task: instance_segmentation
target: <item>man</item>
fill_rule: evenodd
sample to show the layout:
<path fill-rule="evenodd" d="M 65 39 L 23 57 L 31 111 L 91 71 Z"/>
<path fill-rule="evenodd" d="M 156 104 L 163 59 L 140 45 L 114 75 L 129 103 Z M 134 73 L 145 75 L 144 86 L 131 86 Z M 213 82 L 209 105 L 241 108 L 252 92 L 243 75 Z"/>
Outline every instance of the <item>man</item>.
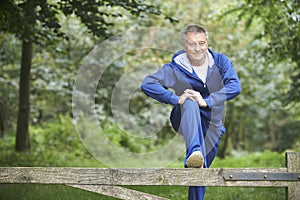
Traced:
<path fill-rule="evenodd" d="M 182 44 L 184 49 L 175 53 L 170 63 L 166 64 L 160 69 L 153 74 L 146 77 L 142 83 L 141 88 L 145 94 L 163 103 L 172 104 L 174 107 L 171 113 L 170 118 L 173 128 L 184 137 L 186 148 L 186 156 L 184 162 L 184 166 L 190 168 L 208 168 L 211 164 L 216 155 L 222 135 L 226 132 L 222 122 L 222 118 L 224 110 L 224 102 L 233 98 L 239 94 L 241 90 L 239 79 L 230 61 L 225 55 L 214 52 L 208 48 L 208 33 L 204 28 L 194 24 L 187 26 L 182 33 Z M 189 199 L 197 200 L 204 199 L 204 196 L 206 187 L 202 186 L 190 186 L 188 195 Z"/>

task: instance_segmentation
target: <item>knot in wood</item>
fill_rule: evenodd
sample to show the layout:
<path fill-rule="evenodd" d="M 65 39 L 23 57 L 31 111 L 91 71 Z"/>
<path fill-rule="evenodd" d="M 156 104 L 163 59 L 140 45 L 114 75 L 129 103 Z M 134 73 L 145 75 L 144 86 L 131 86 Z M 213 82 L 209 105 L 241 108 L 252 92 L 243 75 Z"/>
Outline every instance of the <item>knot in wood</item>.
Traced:
<path fill-rule="evenodd" d="M 29 181 L 30 183 L 30 177 L 25 175 L 21 177 L 21 181 L 24 182 L 28 183 Z"/>
<path fill-rule="evenodd" d="M 158 181 L 161 183 L 165 183 L 166 181 L 166 180 L 165 176 L 161 175 L 160 177 L 159 175 Z"/>

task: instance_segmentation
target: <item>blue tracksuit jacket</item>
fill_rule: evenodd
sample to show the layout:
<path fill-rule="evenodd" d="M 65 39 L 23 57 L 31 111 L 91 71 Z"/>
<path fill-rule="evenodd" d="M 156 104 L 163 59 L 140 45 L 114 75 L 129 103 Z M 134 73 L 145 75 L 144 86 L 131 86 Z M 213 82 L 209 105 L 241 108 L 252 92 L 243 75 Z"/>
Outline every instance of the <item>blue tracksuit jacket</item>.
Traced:
<path fill-rule="evenodd" d="M 202 119 L 206 120 L 218 126 L 218 127 L 222 126 L 222 118 L 224 110 L 224 102 L 233 98 L 239 94 L 241 90 L 240 82 L 231 62 L 224 54 L 220 54 L 209 50 L 209 51 L 213 57 L 214 64 L 208 67 L 208 71 L 206 80 L 206 84 L 197 76 L 195 72 L 190 72 L 179 64 L 175 62 L 175 58 L 179 55 L 186 52 L 180 49 L 173 57 L 171 62 L 165 65 L 153 74 L 146 77 L 141 86 L 142 91 L 147 95 L 163 103 L 177 105 L 181 94 L 183 93 L 185 89 L 192 89 L 200 92 L 202 96 L 209 106 L 201 110 L 201 115 Z"/>

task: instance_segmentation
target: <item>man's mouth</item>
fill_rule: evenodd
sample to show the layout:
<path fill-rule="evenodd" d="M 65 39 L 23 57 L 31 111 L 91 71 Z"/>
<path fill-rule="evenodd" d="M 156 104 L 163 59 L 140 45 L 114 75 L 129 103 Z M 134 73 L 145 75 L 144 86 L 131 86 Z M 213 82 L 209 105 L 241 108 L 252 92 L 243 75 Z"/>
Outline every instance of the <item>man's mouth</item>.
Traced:
<path fill-rule="evenodd" d="M 193 55 L 198 56 L 200 56 L 204 54 L 201 52 L 199 53 L 193 53 Z"/>

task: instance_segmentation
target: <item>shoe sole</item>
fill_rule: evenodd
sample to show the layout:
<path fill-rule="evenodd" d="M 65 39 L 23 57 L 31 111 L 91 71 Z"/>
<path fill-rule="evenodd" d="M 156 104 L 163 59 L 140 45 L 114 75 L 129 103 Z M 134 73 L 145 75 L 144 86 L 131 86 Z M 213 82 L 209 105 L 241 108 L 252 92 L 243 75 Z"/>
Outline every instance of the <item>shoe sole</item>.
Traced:
<path fill-rule="evenodd" d="M 201 152 L 197 151 L 198 152 L 193 152 L 189 158 L 188 157 L 187 163 L 187 167 L 190 168 L 202 168 L 204 163 L 203 157 Z"/>

